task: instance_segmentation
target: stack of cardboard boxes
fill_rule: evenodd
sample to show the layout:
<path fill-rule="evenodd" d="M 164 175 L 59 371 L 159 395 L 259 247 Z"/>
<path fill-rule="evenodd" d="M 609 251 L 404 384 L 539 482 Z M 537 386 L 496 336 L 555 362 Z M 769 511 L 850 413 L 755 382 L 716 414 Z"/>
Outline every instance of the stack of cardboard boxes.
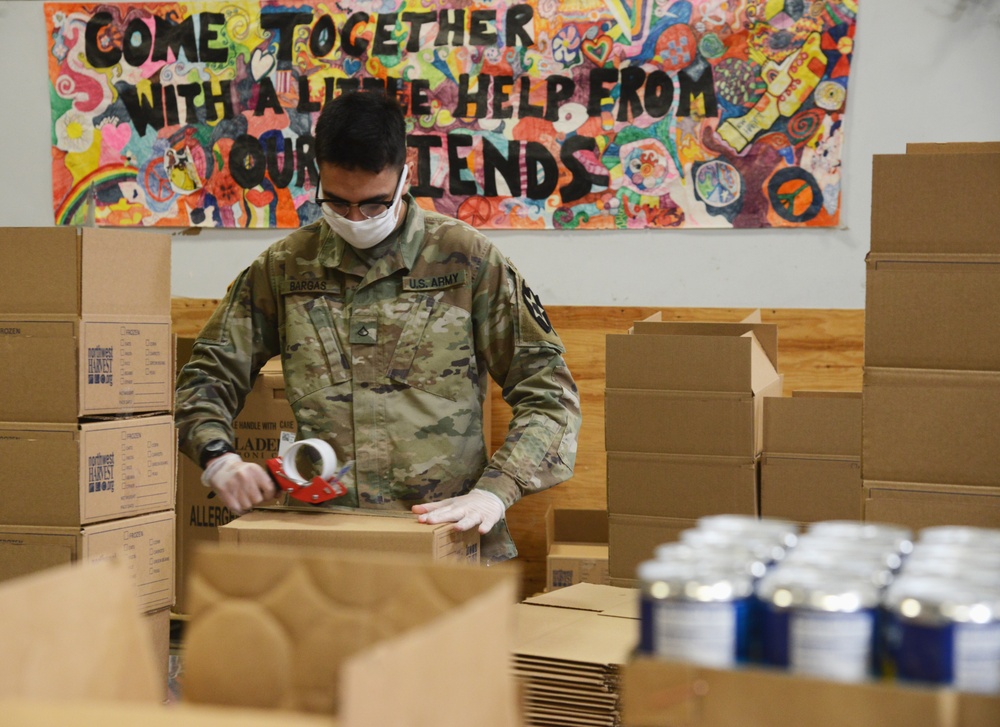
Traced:
<path fill-rule="evenodd" d="M 606 350 L 605 436 L 608 462 L 609 568 L 611 586 L 634 587 L 636 565 L 652 556 L 656 545 L 677 539 L 681 531 L 694 526 L 698 517 L 722 513 L 758 515 L 758 463 L 762 448 L 762 414 L 764 397 L 781 395 L 782 380 L 777 371 L 777 328 L 774 324 L 665 322 L 654 318 L 636 323 L 630 334 L 608 334 Z"/>
<path fill-rule="evenodd" d="M 866 329 L 863 393 L 863 439 L 864 519 L 894 522 L 917 528 L 938 524 L 961 524 L 997 527 L 1000 516 L 1000 342 L 1000 144 L 909 145 L 906 154 L 874 157 L 871 247 L 867 260 Z"/>
<path fill-rule="evenodd" d="M 75 228 L 16 228 L 0 230 L 0 500 L 0 581 L 65 563 L 116 558 L 128 564 L 140 605 L 150 619 L 165 671 L 170 608 L 174 599 L 174 513 L 176 440 L 172 418 L 173 356 L 170 311 L 170 239 L 167 235 Z"/>
<path fill-rule="evenodd" d="M 861 392 L 797 391 L 790 397 L 770 397 L 764 400 L 763 430 L 764 434 L 760 476 L 760 516 L 790 520 L 803 526 L 822 520 L 861 520 L 862 484 L 860 465 L 861 443 Z"/>

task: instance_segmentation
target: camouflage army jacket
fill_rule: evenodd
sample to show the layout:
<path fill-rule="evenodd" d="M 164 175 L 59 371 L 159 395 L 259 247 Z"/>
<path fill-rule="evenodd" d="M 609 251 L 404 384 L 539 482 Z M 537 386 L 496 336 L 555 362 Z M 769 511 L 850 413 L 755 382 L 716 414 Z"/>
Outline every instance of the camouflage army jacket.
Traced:
<path fill-rule="evenodd" d="M 543 490 L 572 476 L 581 415 L 577 389 L 562 356 L 564 349 L 540 303 L 513 266 L 478 231 L 452 218 L 422 209 L 408 196 L 407 217 L 392 248 L 370 267 L 322 221 L 303 228 L 271 246 L 240 274 L 194 344 L 193 357 L 178 376 L 175 414 L 182 451 L 194 460 L 210 439 L 234 440 L 232 423 L 264 362 L 280 354 L 288 398 L 302 438 L 322 438 L 332 445 L 340 462 L 355 462 L 344 478 L 349 493 L 329 505 L 407 511 L 412 505 L 462 495 L 476 486 L 497 494 L 508 508 L 526 494 Z M 503 445 L 489 458 L 483 438 L 482 409 L 487 375 L 494 378 L 512 409 L 512 421 Z M 483 538 L 482 555 L 489 562 L 517 555 L 504 520 Z"/>

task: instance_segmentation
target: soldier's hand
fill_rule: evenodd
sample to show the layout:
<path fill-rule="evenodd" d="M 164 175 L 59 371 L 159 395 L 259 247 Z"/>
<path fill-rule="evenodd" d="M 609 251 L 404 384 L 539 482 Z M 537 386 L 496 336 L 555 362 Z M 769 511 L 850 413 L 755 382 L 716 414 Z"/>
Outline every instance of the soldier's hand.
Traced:
<path fill-rule="evenodd" d="M 244 462 L 238 454 L 230 452 L 209 461 L 202 475 L 203 484 L 212 487 L 218 494 L 223 504 L 236 514 L 240 514 L 250 511 L 254 505 L 274 497 L 276 493 L 276 488 L 273 480 L 261 466 L 253 463 Z"/>
<path fill-rule="evenodd" d="M 486 534 L 504 517 L 505 507 L 499 496 L 485 490 L 475 489 L 464 495 L 435 502 L 412 506 L 411 510 L 419 515 L 418 522 L 434 524 L 454 521 L 456 530 L 465 531 L 477 526 L 480 534 Z"/>

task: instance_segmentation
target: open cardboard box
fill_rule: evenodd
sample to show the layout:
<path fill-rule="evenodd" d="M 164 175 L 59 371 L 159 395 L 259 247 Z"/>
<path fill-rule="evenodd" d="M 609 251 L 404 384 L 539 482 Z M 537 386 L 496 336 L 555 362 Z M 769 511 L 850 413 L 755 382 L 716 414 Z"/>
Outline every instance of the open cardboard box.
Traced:
<path fill-rule="evenodd" d="M 608 584 L 608 512 L 604 510 L 556 508 L 550 506 L 546 513 L 547 569 L 547 590 L 571 586 L 577 583 Z"/>
<path fill-rule="evenodd" d="M 222 544 L 198 548 L 189 583 L 190 619 L 185 630 L 183 692 L 189 703 L 290 710 L 335 715 L 344 727 L 403 724 L 442 727 L 476 724 L 485 727 L 510 727 L 517 722 L 516 694 L 509 668 L 514 606 L 519 586 L 519 569 L 511 563 L 489 568 L 436 562 L 415 556 L 330 549 L 255 546 L 236 548 Z"/>
<path fill-rule="evenodd" d="M 803 392 L 793 392 L 793 397 L 772 397 L 764 401 L 764 450 L 761 462 L 760 483 L 760 516 L 788 519 L 800 523 L 840 519 L 857 520 L 861 519 L 861 474 L 860 470 L 862 405 L 860 392 Z"/>
<path fill-rule="evenodd" d="M 632 334 L 608 334 L 606 341 L 606 451 L 611 452 L 645 452 L 667 454 L 756 457 L 761 451 L 762 397 L 781 395 L 782 380 L 777 371 L 777 328 L 774 324 L 671 322 L 648 320 L 634 323 Z"/>
<path fill-rule="evenodd" d="M 150 628 L 159 628 L 162 618 L 157 616 L 152 624 L 145 622 L 126 566 L 121 562 L 101 561 L 65 565 L 0 584 L 0 655 L 0 699 L 46 700 L 52 702 L 67 700 L 100 700 L 157 703 L 164 698 L 166 684 L 163 674 L 166 665 L 158 665 Z M 4 724 L 24 724 L 2 710 Z"/>
<path fill-rule="evenodd" d="M 5 525 L 75 526 L 174 508 L 176 440 L 173 418 L 168 415 L 116 418 L 78 423 L 0 423 L 0 500 L 5 503 L 0 521 Z"/>

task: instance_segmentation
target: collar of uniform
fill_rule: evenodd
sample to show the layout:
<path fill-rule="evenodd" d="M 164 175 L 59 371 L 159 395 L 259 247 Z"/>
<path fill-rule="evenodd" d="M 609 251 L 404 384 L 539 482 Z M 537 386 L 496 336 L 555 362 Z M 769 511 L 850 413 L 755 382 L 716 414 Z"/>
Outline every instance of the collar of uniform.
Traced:
<path fill-rule="evenodd" d="M 409 270 L 416 261 L 424 237 L 424 213 L 411 194 L 407 193 L 404 198 L 407 204 L 407 213 L 403 224 L 398 231 L 397 242 L 373 267 L 382 267 L 389 258 L 395 260 L 387 266 L 386 273 L 399 269 Z M 358 272 L 357 267 L 366 270 L 368 266 L 345 240 L 331 230 L 328 224 L 324 221 L 321 226 L 322 233 L 320 263 L 325 266 L 342 269 L 346 272 Z"/>

